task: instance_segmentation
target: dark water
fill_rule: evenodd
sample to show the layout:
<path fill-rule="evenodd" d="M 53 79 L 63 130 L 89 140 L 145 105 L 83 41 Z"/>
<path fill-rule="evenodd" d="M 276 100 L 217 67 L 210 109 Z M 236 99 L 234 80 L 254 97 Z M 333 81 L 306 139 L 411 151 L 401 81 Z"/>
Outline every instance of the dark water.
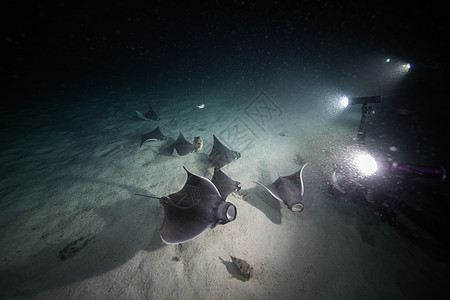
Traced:
<path fill-rule="evenodd" d="M 81 113 L 87 101 L 101 95 L 144 91 L 148 90 L 190 95 L 205 90 L 225 91 L 238 97 L 262 90 L 281 95 L 296 93 L 299 82 L 311 82 L 311 94 L 334 88 L 350 96 L 371 96 L 375 93 L 383 96 L 382 102 L 374 105 L 376 114 L 365 119 L 366 146 L 374 152 L 386 168 L 393 161 L 414 165 L 450 168 L 450 157 L 447 95 L 450 76 L 448 40 L 442 7 L 426 3 L 416 4 L 396 2 L 358 4 L 350 1 L 302 3 L 283 2 L 260 5 L 245 1 L 236 1 L 222 5 L 217 2 L 194 5 L 187 3 L 163 3 L 140 5 L 119 2 L 105 6 L 62 3 L 51 5 L 42 2 L 23 7 L 12 4 L 4 10 L 2 44 L 7 54 L 1 63 L 2 89 L 1 126 L 5 149 L 20 135 L 62 124 L 66 114 Z M 395 194 L 400 203 L 395 210 L 396 216 L 392 229 L 398 230 L 436 260 L 448 263 L 449 198 L 448 180 L 441 182 L 420 174 L 402 173 L 388 176 L 370 184 L 377 199 L 392 199 Z M 388 57 L 395 63 L 411 63 L 411 70 L 399 77 L 386 77 L 382 70 Z M 357 208 L 383 212 L 383 204 L 355 201 Z M 40 114 L 54 116 L 30 123 L 27 117 Z M 356 192 L 346 200 L 367 197 Z M 357 116 L 361 107 L 350 107 Z M 394 145 L 399 151 L 387 150 Z M 308 101 L 304 106 L 317 104 Z"/>

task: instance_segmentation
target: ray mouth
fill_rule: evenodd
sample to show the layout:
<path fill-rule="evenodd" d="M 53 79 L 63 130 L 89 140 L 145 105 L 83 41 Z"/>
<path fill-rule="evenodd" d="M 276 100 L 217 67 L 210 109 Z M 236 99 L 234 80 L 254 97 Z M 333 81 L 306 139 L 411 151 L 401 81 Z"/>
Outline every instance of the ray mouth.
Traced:
<path fill-rule="evenodd" d="M 292 205 L 290 209 L 291 209 L 291 211 L 295 212 L 299 212 L 303 211 L 304 207 L 303 203 L 297 203 L 293 205 Z"/>

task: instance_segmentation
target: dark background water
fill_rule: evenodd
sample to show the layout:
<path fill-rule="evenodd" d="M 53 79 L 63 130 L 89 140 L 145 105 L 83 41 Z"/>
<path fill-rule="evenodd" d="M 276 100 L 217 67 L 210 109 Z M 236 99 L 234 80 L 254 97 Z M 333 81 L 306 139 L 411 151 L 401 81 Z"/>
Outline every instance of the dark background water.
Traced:
<path fill-rule="evenodd" d="M 35 1 L 31 3 L 10 2 L 2 7 L 2 58 L 1 67 L 3 91 L 30 89 L 37 91 L 69 91 L 109 85 L 173 85 L 175 81 L 179 84 L 210 84 L 224 78 L 243 76 L 263 76 L 277 70 L 286 71 L 305 66 L 320 68 L 339 68 L 353 56 L 369 52 L 385 53 L 390 56 L 394 55 L 415 64 L 448 71 L 448 35 L 446 31 L 443 7 L 426 1 L 413 2 L 387 1 L 265 1 L 258 3 L 251 1 L 207 1 L 196 3 L 177 1 L 118 1 L 90 4 L 66 1 Z"/>

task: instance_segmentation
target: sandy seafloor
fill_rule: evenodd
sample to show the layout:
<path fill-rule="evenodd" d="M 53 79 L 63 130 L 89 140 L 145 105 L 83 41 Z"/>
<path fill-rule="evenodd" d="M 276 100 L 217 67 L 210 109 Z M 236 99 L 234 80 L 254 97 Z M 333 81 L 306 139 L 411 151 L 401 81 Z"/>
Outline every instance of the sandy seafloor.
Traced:
<path fill-rule="evenodd" d="M 7 141 L 1 149 L 0 268 L 0 298 L 64 299 L 414 299 L 448 294 L 448 262 L 435 259 L 371 211 L 328 193 L 325 178 L 329 175 L 330 153 L 353 144 L 360 116 L 360 107 L 351 107 L 342 113 L 332 104 L 342 92 L 335 84 L 306 75 L 290 81 L 290 89 L 279 85 L 286 79 L 273 83 L 203 86 L 197 85 L 188 90 L 160 88 L 149 85 L 148 89 L 112 88 L 95 94 L 83 93 L 61 96 L 14 113 L 1 131 Z M 213 133 L 231 149 L 241 151 L 242 157 L 222 169 L 228 176 L 241 182 L 242 190 L 229 196 L 227 200 L 237 205 L 238 213 L 236 221 L 206 231 L 195 239 L 181 245 L 166 245 L 160 240 L 159 229 L 163 220 L 163 211 L 158 201 L 137 196 L 134 193 L 162 196 L 178 191 L 183 185 L 186 177 L 183 166 L 195 174 L 211 178 L 213 170 L 207 159 L 212 146 Z M 256 180 L 270 185 L 278 176 L 295 173 L 303 162 L 311 162 L 304 170 L 305 193 L 303 213 L 292 213 L 252 181 Z M 180 132 L 189 140 L 201 135 L 205 144 L 202 151 L 182 157 L 172 157 L 163 150 Z M 82 251 L 62 262 L 57 255 L 68 243 L 86 235 L 93 237 Z M 245 259 L 254 269 L 254 275 L 248 282 L 239 277 L 231 264 L 230 255 Z M 258 100 L 263 91 L 270 99 L 271 114 L 259 107 L 265 117 L 259 119 L 249 113 Z M 139 149 L 141 135 L 157 127 L 169 138 L 164 142 L 147 142 Z M 135 110 L 145 111 L 150 103 L 160 116 L 160 121 L 143 121 L 136 118 Z M 374 119 L 367 119 L 368 147 L 374 144 Z M 376 85 L 370 92 L 354 86 L 352 92 L 366 95 L 381 92 Z M 205 103 L 205 109 L 196 109 L 198 103 Z M 387 151 L 391 144 L 377 145 Z"/>

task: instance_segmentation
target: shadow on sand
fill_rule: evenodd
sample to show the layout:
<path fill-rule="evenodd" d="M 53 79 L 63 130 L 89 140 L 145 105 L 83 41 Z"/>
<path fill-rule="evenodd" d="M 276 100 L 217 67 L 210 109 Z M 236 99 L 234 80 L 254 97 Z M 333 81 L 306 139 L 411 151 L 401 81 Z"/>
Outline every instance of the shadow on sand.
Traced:
<path fill-rule="evenodd" d="M 93 237 L 80 252 L 73 257 L 63 261 L 57 255 L 71 240 L 65 240 L 49 245 L 22 263 L 2 271 L 0 277 L 0 298 L 21 297 L 31 296 L 49 289 L 67 285 L 100 275 L 119 267 L 124 264 L 141 250 L 154 251 L 164 245 L 159 236 L 159 227 L 162 222 L 163 215 L 159 202 L 152 202 L 147 199 L 134 195 L 134 193 L 149 193 L 145 190 L 126 185 L 118 186 L 130 192 L 130 197 L 119 200 L 113 204 L 95 208 L 92 210 L 102 219 L 104 224 L 101 231 L 90 233 Z M 103 185 L 117 187 L 117 184 L 80 178 L 63 178 L 71 182 L 94 182 Z"/>
<path fill-rule="evenodd" d="M 275 224 L 281 224 L 281 220 L 282 216 L 281 211 L 281 203 L 262 188 L 258 186 L 248 189 L 242 190 L 236 193 L 239 195 L 247 202 L 265 214 L 269 220 Z"/>

